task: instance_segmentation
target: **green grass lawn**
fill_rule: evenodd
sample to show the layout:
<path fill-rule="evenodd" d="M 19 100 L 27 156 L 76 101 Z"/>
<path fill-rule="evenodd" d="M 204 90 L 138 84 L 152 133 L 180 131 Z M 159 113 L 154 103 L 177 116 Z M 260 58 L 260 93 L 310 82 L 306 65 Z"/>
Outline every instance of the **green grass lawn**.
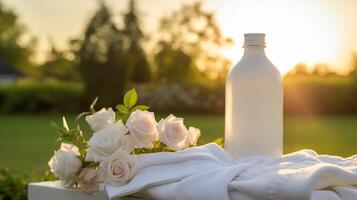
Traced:
<path fill-rule="evenodd" d="M 50 121 L 60 122 L 60 116 L 56 115 L 47 115 L 0 115 L 0 166 L 9 168 L 16 173 L 20 173 L 27 168 L 38 168 L 45 169 L 48 160 L 57 146 L 56 143 L 56 132 L 50 125 Z M 357 117 L 350 117 L 287 117 L 284 121 L 284 152 L 287 153 L 306 148 L 315 149 L 318 153 L 329 154 L 333 154 L 343 156 L 349 156 L 357 153 Z M 211 141 L 218 137 L 222 137 L 224 132 L 224 116 L 192 115 L 185 115 L 185 120 L 187 125 L 195 126 L 201 129 L 202 133 L 200 144 L 206 143 Z M 74 115 L 68 117 L 69 124 L 73 126 Z M 84 130 L 89 130 L 84 124 Z"/>

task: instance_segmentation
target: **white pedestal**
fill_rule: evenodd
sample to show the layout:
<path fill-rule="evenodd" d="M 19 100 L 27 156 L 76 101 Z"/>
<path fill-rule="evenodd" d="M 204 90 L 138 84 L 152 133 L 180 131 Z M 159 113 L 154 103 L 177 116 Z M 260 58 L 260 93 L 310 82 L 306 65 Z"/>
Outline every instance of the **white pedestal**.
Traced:
<path fill-rule="evenodd" d="M 31 200 L 108 200 L 108 198 L 104 192 L 97 192 L 91 195 L 83 192 L 78 189 L 70 189 L 62 187 L 60 181 L 49 181 L 51 182 L 46 182 L 30 183 L 28 186 L 28 199 Z M 133 197 L 127 197 L 118 199 L 119 200 L 142 200 L 144 199 Z"/>

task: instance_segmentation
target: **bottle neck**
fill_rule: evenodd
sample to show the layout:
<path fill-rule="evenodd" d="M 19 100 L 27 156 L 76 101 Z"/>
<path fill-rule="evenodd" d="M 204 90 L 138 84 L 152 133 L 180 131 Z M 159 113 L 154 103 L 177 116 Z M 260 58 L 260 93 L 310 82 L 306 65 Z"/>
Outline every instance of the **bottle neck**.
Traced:
<path fill-rule="evenodd" d="M 244 49 L 244 56 L 249 56 L 247 57 L 254 56 L 265 56 L 265 46 L 245 46 Z"/>

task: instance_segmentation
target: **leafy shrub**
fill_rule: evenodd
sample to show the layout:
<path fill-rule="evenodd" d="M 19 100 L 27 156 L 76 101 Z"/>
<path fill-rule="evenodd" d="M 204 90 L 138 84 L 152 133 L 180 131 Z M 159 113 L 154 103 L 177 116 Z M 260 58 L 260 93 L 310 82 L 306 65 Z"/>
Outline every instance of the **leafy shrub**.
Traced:
<path fill-rule="evenodd" d="M 314 77 L 298 77 L 288 78 L 284 80 L 284 113 L 287 115 L 314 115 L 337 114 L 357 114 L 357 84 L 351 79 L 347 77 Z M 65 83 L 55 83 L 48 82 L 44 83 L 28 83 L 9 86 L 0 86 L 0 112 L 42 112 L 46 111 L 59 112 L 82 112 L 92 100 L 85 92 L 81 84 Z M 145 84 L 140 86 L 132 85 L 132 87 L 136 87 L 141 97 L 140 103 L 150 105 L 155 112 L 172 113 L 224 114 L 225 91 L 224 84 L 191 84 L 187 83 L 157 84 L 152 84 Z M 98 105 L 108 105 L 100 95 Z M 118 94 L 116 98 L 120 98 L 119 91 Z"/>
<path fill-rule="evenodd" d="M 357 114 L 357 84 L 353 84 L 353 81 L 347 77 L 315 77 L 311 77 L 289 78 L 284 81 L 284 113 L 287 115 L 316 115 L 339 114 Z M 139 89 L 139 92 L 143 98 L 144 104 L 151 105 L 153 110 L 157 111 L 166 112 L 193 113 L 205 113 L 224 114 L 224 100 L 225 102 L 224 84 L 213 86 L 174 84 L 169 84 L 167 85 L 148 85 Z"/>
<path fill-rule="evenodd" d="M 56 180 L 56 178 L 48 171 L 47 171 L 43 173 L 32 171 L 27 172 L 26 175 L 22 176 L 15 176 L 10 173 L 7 169 L 1 169 L 0 167 L 0 200 L 26 200 L 27 198 L 27 187 L 28 183 L 33 182 L 45 181 Z"/>
<path fill-rule="evenodd" d="M 349 78 L 337 77 L 323 78 L 311 77 L 309 78 L 302 78 L 288 79 L 284 81 L 284 114 L 305 115 L 328 114 L 357 114 L 357 105 L 355 87 Z"/>
<path fill-rule="evenodd" d="M 35 112 L 52 111 L 69 112 L 78 111 L 82 108 L 83 94 L 83 86 L 76 84 L 54 83 L 23 83 L 25 84 L 20 84 L 0 87 L 0 112 Z"/>
<path fill-rule="evenodd" d="M 161 112 L 182 113 L 222 113 L 224 110 L 224 99 L 225 95 L 223 86 L 212 86 L 189 85 L 180 84 L 174 83 L 176 84 L 158 85 L 153 85 L 142 87 L 138 89 L 141 96 L 141 100 L 143 104 L 151 105 L 152 110 Z"/>

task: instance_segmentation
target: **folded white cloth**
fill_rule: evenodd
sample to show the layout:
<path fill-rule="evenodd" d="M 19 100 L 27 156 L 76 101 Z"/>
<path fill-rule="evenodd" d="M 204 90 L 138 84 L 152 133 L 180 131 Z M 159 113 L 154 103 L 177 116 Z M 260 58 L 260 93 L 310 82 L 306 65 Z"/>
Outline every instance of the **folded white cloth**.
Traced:
<path fill-rule="evenodd" d="M 304 150 L 289 154 L 279 158 L 271 158 L 263 156 L 252 156 L 237 160 L 217 145 L 211 143 L 200 147 L 196 147 L 173 153 L 157 153 L 140 155 L 136 156 L 140 168 L 132 180 L 126 185 L 119 187 L 107 185 L 105 189 L 109 198 L 115 198 L 133 194 L 139 194 L 151 199 L 162 200 L 247 200 L 343 200 L 357 200 L 357 155 L 347 158 L 324 155 L 319 155 L 311 150 Z"/>

